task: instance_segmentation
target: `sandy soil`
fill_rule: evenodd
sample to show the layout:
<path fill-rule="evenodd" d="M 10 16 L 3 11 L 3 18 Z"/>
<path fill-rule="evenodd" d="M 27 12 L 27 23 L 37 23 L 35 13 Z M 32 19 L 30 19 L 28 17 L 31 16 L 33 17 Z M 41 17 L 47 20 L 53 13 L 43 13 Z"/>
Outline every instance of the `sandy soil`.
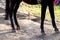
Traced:
<path fill-rule="evenodd" d="M 4 11 L 2 12 L 1 10 L 3 9 L 0 9 L 1 13 L 0 11 L 0 40 L 60 40 L 60 33 L 57 34 L 55 33 L 51 23 L 51 21 L 45 21 L 45 25 L 43 26 L 45 26 L 45 30 L 46 34 L 45 36 L 42 36 L 40 30 L 40 24 L 41 23 L 37 22 L 27 19 L 21 19 L 19 16 L 18 21 L 21 29 L 15 33 L 13 33 L 11 32 L 11 28 L 10 21 L 8 20 L 4 20 Z M 60 28 L 60 21 L 56 21 L 56 23 L 59 30 Z M 15 26 L 16 28 L 16 25 Z"/>

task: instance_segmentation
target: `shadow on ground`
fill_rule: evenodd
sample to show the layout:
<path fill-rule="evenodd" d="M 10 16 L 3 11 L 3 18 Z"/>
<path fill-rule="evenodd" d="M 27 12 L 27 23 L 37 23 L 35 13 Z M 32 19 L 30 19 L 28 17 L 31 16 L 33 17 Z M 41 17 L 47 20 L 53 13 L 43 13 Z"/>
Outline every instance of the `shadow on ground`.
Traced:
<path fill-rule="evenodd" d="M 47 35 L 42 36 L 40 30 L 40 23 L 36 22 L 33 22 L 37 20 L 33 19 L 33 21 L 28 19 L 18 19 L 19 24 L 21 29 L 15 33 L 12 33 L 11 30 L 10 21 L 8 20 L 4 20 L 4 13 L 3 15 L 4 11 L 4 10 L 0 12 L 0 40 L 60 40 L 60 33 L 56 34 L 57 33 L 54 33 L 52 26 L 47 24 L 48 25 L 44 25 L 45 27 L 45 31 Z M 50 24 L 52 23 L 50 22 L 49 22 L 45 21 Z M 40 20 L 39 17 L 38 19 Z M 57 27 L 59 27 L 60 28 L 59 26 L 60 26 L 60 25 Z M 1 15 L 1 13 L 2 13 L 2 14 Z"/>

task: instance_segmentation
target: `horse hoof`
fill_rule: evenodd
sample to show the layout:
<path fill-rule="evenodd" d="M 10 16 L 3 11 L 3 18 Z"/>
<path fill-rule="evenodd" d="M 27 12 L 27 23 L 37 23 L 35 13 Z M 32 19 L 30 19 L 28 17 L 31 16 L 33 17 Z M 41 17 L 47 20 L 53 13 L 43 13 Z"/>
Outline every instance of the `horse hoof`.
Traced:
<path fill-rule="evenodd" d="M 20 27 L 17 27 L 16 30 L 20 30 Z"/>
<path fill-rule="evenodd" d="M 57 29 L 56 28 L 55 33 L 59 33 L 59 30 Z"/>
<path fill-rule="evenodd" d="M 42 33 L 42 35 L 46 35 L 46 33 Z"/>
<path fill-rule="evenodd" d="M 42 35 L 46 35 L 47 34 L 43 31 L 41 31 Z"/>
<path fill-rule="evenodd" d="M 17 31 L 14 29 L 13 28 L 11 32 L 15 33 Z"/>
<path fill-rule="evenodd" d="M 13 30 L 12 29 L 12 33 L 15 33 L 17 31 Z"/>

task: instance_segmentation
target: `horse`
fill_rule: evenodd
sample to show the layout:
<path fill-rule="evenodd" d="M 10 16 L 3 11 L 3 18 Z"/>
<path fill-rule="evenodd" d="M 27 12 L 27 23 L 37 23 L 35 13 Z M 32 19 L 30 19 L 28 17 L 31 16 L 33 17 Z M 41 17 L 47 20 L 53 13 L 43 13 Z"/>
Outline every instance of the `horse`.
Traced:
<path fill-rule="evenodd" d="M 54 0 L 49 0 L 51 1 L 47 0 L 41 0 L 41 7 L 42 5 L 41 10 L 41 26 L 40 26 L 41 28 L 41 32 L 44 36 L 45 34 L 44 27 L 44 23 L 46 11 L 47 5 L 49 7 L 50 17 L 51 15 L 52 25 L 53 27 L 55 32 L 58 33 L 59 31 L 56 25 L 55 21 L 54 8 Z"/>
<path fill-rule="evenodd" d="M 18 9 L 21 2 L 23 1 L 28 4 L 32 5 L 41 4 L 42 8 L 41 6 L 41 27 L 40 25 L 41 29 L 41 33 L 44 34 L 45 34 L 44 28 L 43 24 L 44 25 L 45 14 L 47 6 L 49 7 L 49 9 L 52 21 L 53 28 L 55 28 L 55 32 L 58 32 L 59 31 L 56 25 L 55 21 L 54 10 L 54 6 L 53 1 L 55 0 L 49 0 L 51 1 L 47 0 L 28 0 L 30 1 L 26 0 L 10 0 L 10 6 L 7 2 L 8 6 L 6 12 L 7 10 L 7 17 L 9 15 L 11 23 L 12 30 L 14 30 L 13 32 L 15 32 L 15 28 L 14 25 L 12 15 L 14 18 L 14 20 L 17 27 L 17 31 L 18 30 L 20 29 L 19 25 L 17 21 L 16 14 Z"/>
<path fill-rule="evenodd" d="M 7 21 L 9 16 L 9 18 L 10 18 L 12 30 L 13 32 L 17 32 L 15 30 L 14 24 L 15 21 L 15 23 L 17 27 L 17 28 L 15 29 L 20 30 L 20 27 L 17 20 L 16 15 L 18 9 L 21 2 L 23 1 L 28 4 L 33 5 L 39 4 L 40 0 L 28 0 L 30 1 L 26 0 L 6 0 L 6 6 L 5 13 L 6 11 L 5 18 Z M 12 19 L 12 15 L 14 17 Z M 14 22 L 13 23 L 13 19 L 14 18 L 14 21 Z"/>

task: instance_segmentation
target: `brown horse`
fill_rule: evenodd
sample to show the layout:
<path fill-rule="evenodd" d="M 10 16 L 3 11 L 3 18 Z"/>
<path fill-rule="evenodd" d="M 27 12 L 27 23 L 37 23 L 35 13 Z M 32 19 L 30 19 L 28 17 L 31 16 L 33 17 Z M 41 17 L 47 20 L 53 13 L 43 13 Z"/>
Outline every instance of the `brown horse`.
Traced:
<path fill-rule="evenodd" d="M 18 30 L 20 29 L 19 25 L 17 21 L 16 14 L 18 9 L 21 2 L 23 1 L 28 4 L 35 5 L 39 3 L 39 0 L 6 0 L 6 8 L 5 12 L 6 10 L 6 15 L 5 19 L 8 19 L 8 15 L 9 16 L 11 23 L 12 31 L 15 32 L 15 29 L 13 20 L 12 15 L 14 18 L 14 20 L 17 27 L 17 31 Z"/>

